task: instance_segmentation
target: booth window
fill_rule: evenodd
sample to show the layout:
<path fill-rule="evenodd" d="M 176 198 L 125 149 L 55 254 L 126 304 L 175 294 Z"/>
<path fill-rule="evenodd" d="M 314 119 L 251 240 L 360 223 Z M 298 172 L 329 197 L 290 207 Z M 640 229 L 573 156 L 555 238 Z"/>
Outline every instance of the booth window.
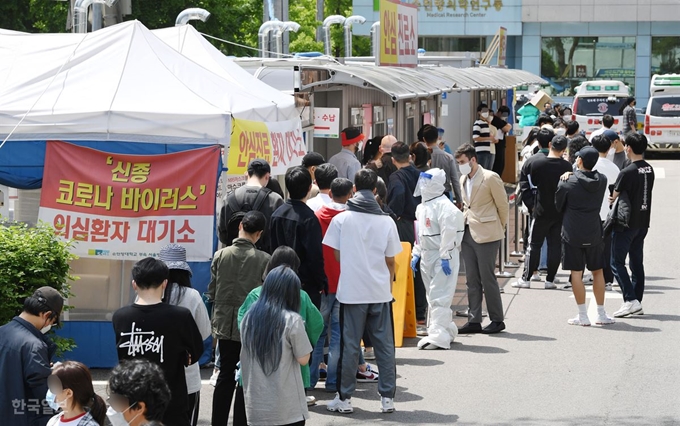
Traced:
<path fill-rule="evenodd" d="M 355 108 L 351 108 L 350 113 L 350 119 L 351 119 L 350 123 L 351 127 L 355 127 L 358 128 L 362 133 L 363 131 L 363 120 L 364 112 L 363 108 L 359 107 Z"/>
<path fill-rule="evenodd" d="M 406 136 L 405 134 L 406 143 L 409 145 L 415 141 L 416 132 L 415 125 L 415 105 L 411 102 L 405 103 L 406 127 Z"/>
<path fill-rule="evenodd" d="M 384 106 L 373 106 L 373 118 L 374 122 L 373 127 L 373 136 L 382 136 L 386 135 L 386 127 L 384 111 Z"/>
<path fill-rule="evenodd" d="M 564 96 L 574 96 L 575 88 L 584 81 L 593 80 L 620 80 L 630 86 L 633 91 L 635 82 L 636 36 L 628 37 L 542 37 L 541 75 L 550 79 L 553 90 L 553 95 Z"/>
<path fill-rule="evenodd" d="M 652 37 L 651 75 L 660 74 L 680 73 L 680 37 L 674 36 L 676 37 Z"/>

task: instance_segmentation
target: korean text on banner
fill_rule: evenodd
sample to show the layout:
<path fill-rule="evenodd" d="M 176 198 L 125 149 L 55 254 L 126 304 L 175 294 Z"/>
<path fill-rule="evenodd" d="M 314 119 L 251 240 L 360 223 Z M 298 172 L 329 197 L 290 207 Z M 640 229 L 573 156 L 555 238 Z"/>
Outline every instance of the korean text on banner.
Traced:
<path fill-rule="evenodd" d="M 186 248 L 188 261 L 205 261 L 212 258 L 217 177 L 221 147 L 215 146 L 171 154 L 153 155 L 133 155 L 113 154 L 58 141 L 48 141 L 47 145 L 39 214 L 39 219 L 52 224 L 62 237 L 76 241 L 74 252 L 77 256 L 127 260 L 137 260 L 149 256 L 156 256 L 164 245 L 171 243 L 181 244 Z"/>
<path fill-rule="evenodd" d="M 302 132 L 300 120 L 293 120 L 278 122 L 262 122 L 233 119 L 234 127 L 231 137 L 227 164 L 229 175 L 243 175 L 247 170 L 248 164 L 253 160 L 259 158 L 266 160 L 272 168 L 271 175 L 283 175 L 289 167 L 300 165 L 307 151 Z"/>
<path fill-rule="evenodd" d="M 418 7 L 414 4 L 403 3 L 397 0 L 380 0 L 380 19 L 381 25 L 379 65 L 386 66 L 417 67 L 418 31 Z"/>

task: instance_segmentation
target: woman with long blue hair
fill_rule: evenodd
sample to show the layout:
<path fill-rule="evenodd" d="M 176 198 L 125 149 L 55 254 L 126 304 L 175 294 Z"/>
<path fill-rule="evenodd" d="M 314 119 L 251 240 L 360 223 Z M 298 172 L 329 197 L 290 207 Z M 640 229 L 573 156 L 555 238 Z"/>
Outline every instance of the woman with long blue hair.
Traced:
<path fill-rule="evenodd" d="M 273 269 L 265 279 L 259 299 L 253 304 L 245 315 L 241 324 L 241 366 L 247 418 L 250 425 L 304 425 L 308 412 L 300 366 L 308 363 L 312 347 L 306 332 L 304 321 L 298 312 L 300 307 L 300 281 L 295 272 L 288 266 L 280 266 Z"/>

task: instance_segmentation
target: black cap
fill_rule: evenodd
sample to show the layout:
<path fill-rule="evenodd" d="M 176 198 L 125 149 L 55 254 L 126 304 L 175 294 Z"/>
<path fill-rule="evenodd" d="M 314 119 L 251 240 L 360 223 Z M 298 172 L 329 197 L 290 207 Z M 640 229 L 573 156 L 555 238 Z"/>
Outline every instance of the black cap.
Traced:
<path fill-rule="evenodd" d="M 269 164 L 266 160 L 262 159 L 256 159 L 252 160 L 248 166 L 248 174 L 252 176 L 254 174 L 259 176 L 263 176 L 267 173 L 271 173 L 271 168 Z"/>
<path fill-rule="evenodd" d="M 61 294 L 57 290 L 52 287 L 44 286 L 39 288 L 33 293 L 32 297 L 36 299 L 41 303 L 46 306 L 49 310 L 55 314 L 57 325 L 59 322 L 59 316 L 63 308 L 64 300 Z"/>
<path fill-rule="evenodd" d="M 309 152 L 302 158 L 302 167 L 308 168 L 314 166 L 318 166 L 322 164 L 326 163 L 324 157 L 320 154 L 316 152 Z"/>
<path fill-rule="evenodd" d="M 581 158 L 583 163 L 583 167 L 587 170 L 592 170 L 595 166 L 599 158 L 599 154 L 597 150 L 592 147 L 588 146 L 583 148 L 577 153 L 577 157 Z"/>

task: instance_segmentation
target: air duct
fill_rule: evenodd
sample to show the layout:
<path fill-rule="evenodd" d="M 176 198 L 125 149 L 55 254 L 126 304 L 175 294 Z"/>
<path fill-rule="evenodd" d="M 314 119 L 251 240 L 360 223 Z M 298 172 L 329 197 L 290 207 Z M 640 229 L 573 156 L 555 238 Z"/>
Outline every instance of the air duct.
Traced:
<path fill-rule="evenodd" d="M 375 58 L 379 58 L 380 54 L 380 21 L 377 21 L 372 24 L 370 32 L 371 40 L 371 50 L 372 54 Z"/>
<path fill-rule="evenodd" d="M 366 19 L 362 16 L 357 15 L 353 15 L 345 19 L 344 24 L 344 30 L 345 52 L 345 57 L 352 57 L 352 24 L 356 23 L 361 24 L 365 23 Z"/>
<path fill-rule="evenodd" d="M 176 19 L 175 26 L 181 26 L 187 24 L 191 20 L 199 20 L 205 22 L 209 18 L 211 14 L 207 10 L 200 8 L 188 8 L 179 13 Z"/>
<path fill-rule="evenodd" d="M 324 20 L 322 25 L 324 34 L 324 50 L 326 56 L 332 56 L 331 49 L 330 26 L 334 24 L 342 25 L 345 21 L 345 17 L 338 15 L 331 15 Z"/>
<path fill-rule="evenodd" d="M 275 29 L 275 40 L 277 57 L 282 57 L 283 51 L 283 34 L 288 31 L 296 32 L 300 29 L 300 25 L 293 21 L 286 21 L 280 26 Z"/>
<path fill-rule="evenodd" d="M 258 34 L 259 46 L 261 57 L 265 58 L 268 57 L 268 36 L 271 31 L 282 27 L 285 24 L 282 22 L 277 20 L 275 21 L 267 21 L 262 24 L 258 30 Z"/>
<path fill-rule="evenodd" d="M 118 1 L 116 0 L 76 0 L 74 7 L 74 13 L 73 15 L 74 19 L 72 29 L 74 33 L 87 33 L 88 9 L 92 4 L 97 3 L 105 4 L 106 6 L 111 7 Z"/>

